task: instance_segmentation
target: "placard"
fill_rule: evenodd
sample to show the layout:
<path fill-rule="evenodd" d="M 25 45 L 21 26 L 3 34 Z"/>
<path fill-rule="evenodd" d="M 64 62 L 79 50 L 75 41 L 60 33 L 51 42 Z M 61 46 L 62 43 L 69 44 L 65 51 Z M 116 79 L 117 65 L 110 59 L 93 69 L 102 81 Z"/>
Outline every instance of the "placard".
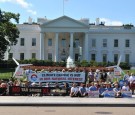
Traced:
<path fill-rule="evenodd" d="M 93 98 L 99 98 L 99 91 L 88 91 L 88 97 Z"/>

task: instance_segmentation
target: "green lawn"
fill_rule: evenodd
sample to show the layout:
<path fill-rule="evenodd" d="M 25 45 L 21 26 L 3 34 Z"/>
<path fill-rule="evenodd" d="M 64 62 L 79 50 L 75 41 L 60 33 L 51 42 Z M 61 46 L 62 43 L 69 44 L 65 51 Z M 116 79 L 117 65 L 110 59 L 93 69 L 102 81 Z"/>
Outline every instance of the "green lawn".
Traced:
<path fill-rule="evenodd" d="M 12 77 L 15 70 L 16 69 L 11 69 L 3 68 L 5 69 L 0 68 L 0 79 L 10 79 Z"/>

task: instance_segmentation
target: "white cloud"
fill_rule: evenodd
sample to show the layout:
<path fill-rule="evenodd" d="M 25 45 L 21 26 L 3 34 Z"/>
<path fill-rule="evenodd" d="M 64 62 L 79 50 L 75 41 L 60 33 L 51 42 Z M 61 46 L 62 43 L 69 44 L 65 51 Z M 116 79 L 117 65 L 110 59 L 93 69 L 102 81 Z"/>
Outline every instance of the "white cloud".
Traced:
<path fill-rule="evenodd" d="M 17 3 L 18 4 L 25 8 L 28 8 L 32 6 L 32 4 L 27 2 L 24 0 L 15 0 Z"/>
<path fill-rule="evenodd" d="M 35 15 L 37 14 L 37 12 L 29 9 L 29 10 L 26 11 L 30 13 L 32 14 Z"/>
<path fill-rule="evenodd" d="M 105 18 L 100 18 L 101 23 L 102 22 L 105 22 L 105 25 L 108 26 L 120 26 L 124 24 L 120 21 L 113 20 Z"/>
<path fill-rule="evenodd" d="M 0 0 L 0 2 L 9 2 L 13 0 L 11 0 Z"/>
<path fill-rule="evenodd" d="M 21 6 L 23 8 L 29 13 L 33 15 L 36 15 L 37 14 L 35 10 L 34 12 L 31 8 L 33 6 L 32 3 L 25 2 L 27 1 L 25 0 L 0 0 L 0 4 L 2 2 L 7 2 L 17 4 Z"/>

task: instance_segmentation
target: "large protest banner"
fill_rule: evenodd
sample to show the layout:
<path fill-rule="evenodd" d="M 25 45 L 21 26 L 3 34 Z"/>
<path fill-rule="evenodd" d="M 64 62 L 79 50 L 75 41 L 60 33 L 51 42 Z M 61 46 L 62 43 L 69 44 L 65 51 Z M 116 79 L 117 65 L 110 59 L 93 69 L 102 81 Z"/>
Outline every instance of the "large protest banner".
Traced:
<path fill-rule="evenodd" d="M 83 72 L 63 72 L 65 73 L 61 72 L 45 72 L 47 73 L 43 72 L 45 73 L 33 73 L 29 74 L 28 79 L 29 81 L 34 82 L 63 82 L 61 81 L 70 82 L 84 82 L 85 80 L 85 73 Z"/>
<path fill-rule="evenodd" d="M 14 86 L 10 86 L 9 89 L 9 95 L 16 95 L 25 96 L 35 94 L 39 94 L 43 96 L 46 95 L 66 95 L 67 91 L 66 89 L 62 89 L 53 87 L 26 87 Z M 3 91 L 1 90 L 0 90 L 1 92 Z"/>

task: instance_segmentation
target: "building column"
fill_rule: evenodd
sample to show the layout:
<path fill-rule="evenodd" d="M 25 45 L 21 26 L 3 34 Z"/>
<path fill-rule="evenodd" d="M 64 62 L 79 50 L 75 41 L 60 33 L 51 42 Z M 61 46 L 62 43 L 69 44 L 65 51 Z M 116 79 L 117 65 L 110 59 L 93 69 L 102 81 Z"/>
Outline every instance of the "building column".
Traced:
<path fill-rule="evenodd" d="M 59 61 L 58 60 L 58 39 L 59 33 L 56 33 L 55 36 L 55 62 Z"/>
<path fill-rule="evenodd" d="M 72 60 L 73 58 L 73 33 L 70 33 L 70 46 L 69 51 L 69 55 L 71 58 Z"/>
<path fill-rule="evenodd" d="M 88 47 L 89 43 L 88 45 L 88 33 L 85 33 L 85 38 L 84 43 L 85 41 L 84 52 L 84 59 L 88 61 L 89 50 Z"/>
<path fill-rule="evenodd" d="M 44 33 L 40 33 L 40 60 L 44 60 Z"/>

